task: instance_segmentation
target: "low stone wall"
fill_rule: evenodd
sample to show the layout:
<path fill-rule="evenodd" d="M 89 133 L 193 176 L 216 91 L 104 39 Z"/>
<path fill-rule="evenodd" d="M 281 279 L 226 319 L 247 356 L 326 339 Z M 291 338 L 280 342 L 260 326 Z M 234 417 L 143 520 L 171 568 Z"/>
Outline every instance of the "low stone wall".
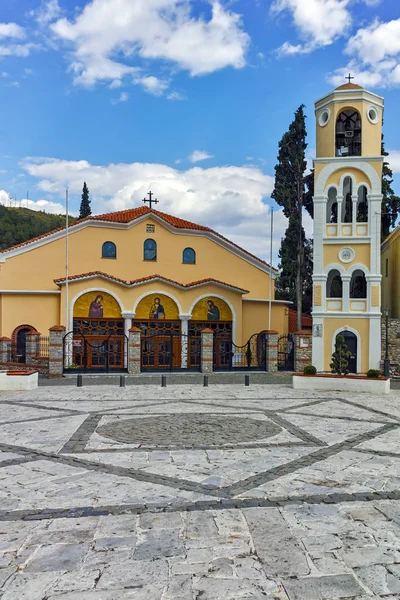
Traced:
<path fill-rule="evenodd" d="M 390 376 L 400 376 L 400 319 L 389 319 L 388 324 L 388 350 L 390 362 Z M 382 343 L 382 356 L 381 369 L 383 372 L 383 360 L 385 356 L 386 340 L 386 330 L 385 317 L 383 316 L 381 321 Z"/>
<path fill-rule="evenodd" d="M 312 364 L 312 333 L 308 330 L 301 330 L 293 334 L 294 344 L 294 371 L 302 373 L 305 366 Z"/>
<path fill-rule="evenodd" d="M 0 369 L 24 371 L 29 370 L 34 370 L 38 371 L 41 375 L 48 375 L 49 369 L 49 361 L 48 357 L 31 357 L 29 363 L 22 363 L 10 361 L 6 362 L 0 362 Z"/>

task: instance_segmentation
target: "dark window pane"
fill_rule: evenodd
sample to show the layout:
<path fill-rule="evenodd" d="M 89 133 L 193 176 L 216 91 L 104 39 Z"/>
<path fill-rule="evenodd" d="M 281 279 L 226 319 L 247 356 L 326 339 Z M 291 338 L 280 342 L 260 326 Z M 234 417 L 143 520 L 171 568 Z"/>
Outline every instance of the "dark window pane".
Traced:
<path fill-rule="evenodd" d="M 102 249 L 102 257 L 105 258 L 116 258 L 116 245 L 112 242 L 108 241 L 103 244 Z"/>
<path fill-rule="evenodd" d="M 144 260 L 155 261 L 157 258 L 157 245 L 155 241 L 151 239 L 147 239 L 144 243 Z"/>
<path fill-rule="evenodd" d="M 196 260 L 195 251 L 191 248 L 185 248 L 183 252 L 183 263 L 190 264 L 195 264 Z"/>

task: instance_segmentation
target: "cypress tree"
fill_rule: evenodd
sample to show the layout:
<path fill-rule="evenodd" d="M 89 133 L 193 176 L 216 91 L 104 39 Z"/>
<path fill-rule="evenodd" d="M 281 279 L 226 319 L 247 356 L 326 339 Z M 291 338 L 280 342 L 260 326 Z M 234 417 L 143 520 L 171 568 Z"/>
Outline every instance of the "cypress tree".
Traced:
<path fill-rule="evenodd" d="M 297 110 L 293 121 L 279 143 L 278 162 L 275 168 L 275 186 L 271 197 L 283 208 L 283 212 L 290 222 L 285 234 L 280 251 L 281 262 L 280 266 L 282 270 L 280 284 L 282 288 L 295 289 L 295 304 L 297 308 L 297 330 L 302 329 L 302 315 L 305 268 L 305 235 L 302 223 L 302 211 L 304 203 L 306 161 L 305 157 L 306 143 L 306 133 L 304 108 L 302 104 Z"/>
<path fill-rule="evenodd" d="M 86 182 L 84 182 L 82 192 L 79 216 L 80 219 L 90 216 L 92 214 L 91 211 L 89 195 L 89 190 L 87 186 Z"/>

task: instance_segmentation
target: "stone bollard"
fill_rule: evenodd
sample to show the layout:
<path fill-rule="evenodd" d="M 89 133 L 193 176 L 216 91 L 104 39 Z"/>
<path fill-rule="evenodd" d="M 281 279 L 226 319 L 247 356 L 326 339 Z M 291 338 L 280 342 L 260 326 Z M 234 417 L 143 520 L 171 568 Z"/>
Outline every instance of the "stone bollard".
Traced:
<path fill-rule="evenodd" d="M 128 374 L 140 374 L 141 368 L 141 330 L 134 326 L 129 329 L 128 350 Z"/>
<path fill-rule="evenodd" d="M 1 337 L 0 340 L 0 363 L 6 363 L 11 361 L 11 351 L 12 341 L 10 338 L 6 337 Z"/>
<path fill-rule="evenodd" d="M 39 355 L 40 341 L 40 332 L 32 332 L 26 334 L 26 349 L 25 354 L 26 358 L 25 362 L 28 364 L 31 364 L 33 358 Z"/>
<path fill-rule="evenodd" d="M 49 377 L 63 377 L 63 341 L 66 330 L 64 326 L 60 326 L 56 325 L 49 329 Z"/>
<path fill-rule="evenodd" d="M 278 369 L 278 332 L 274 330 L 268 330 L 264 332 L 266 339 L 266 370 L 269 372 L 276 372 Z"/>
<path fill-rule="evenodd" d="M 213 373 L 213 345 L 214 341 L 213 336 L 213 329 L 206 328 L 201 330 L 201 373 Z"/>

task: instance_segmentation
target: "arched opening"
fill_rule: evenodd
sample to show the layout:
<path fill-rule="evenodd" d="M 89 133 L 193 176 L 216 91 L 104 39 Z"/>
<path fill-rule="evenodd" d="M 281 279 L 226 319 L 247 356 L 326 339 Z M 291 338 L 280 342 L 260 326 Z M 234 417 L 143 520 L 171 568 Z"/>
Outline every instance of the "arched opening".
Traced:
<path fill-rule="evenodd" d="M 193 248 L 186 248 L 183 250 L 182 261 L 185 264 L 195 264 L 196 262 L 196 254 Z"/>
<path fill-rule="evenodd" d="M 208 328 L 212 330 L 214 334 L 214 352 L 213 361 L 215 369 L 220 369 L 229 368 L 232 358 L 232 312 L 228 304 L 223 299 L 213 296 L 208 296 L 199 299 L 193 308 L 191 319 L 189 322 L 189 334 L 198 336 L 203 328 Z"/>
<path fill-rule="evenodd" d="M 353 183 L 351 177 L 345 177 L 343 184 L 343 195 L 342 218 L 342 223 L 352 223 L 353 212 L 352 197 L 352 191 Z"/>
<path fill-rule="evenodd" d="M 330 188 L 328 192 L 327 210 L 326 219 L 326 223 L 337 223 L 338 214 L 337 193 L 336 188 Z"/>
<path fill-rule="evenodd" d="M 63 362 L 68 366 L 80 369 L 97 371 L 120 370 L 125 367 L 125 359 L 127 348 L 127 341 L 124 329 L 124 321 L 119 303 L 112 295 L 102 291 L 91 291 L 81 295 L 75 302 L 73 309 L 73 333 L 68 333 L 65 339 L 64 351 L 68 352 L 68 359 Z"/>
<path fill-rule="evenodd" d="M 354 333 L 350 331 L 345 330 L 336 335 L 336 340 L 339 335 L 344 337 L 345 343 L 349 352 L 351 352 L 351 356 L 347 359 L 348 363 L 349 373 L 357 373 L 357 337 Z"/>
<path fill-rule="evenodd" d="M 181 333 L 181 322 L 179 318 L 179 310 L 175 301 L 167 295 L 158 293 L 151 293 L 140 300 L 136 308 L 133 325 L 142 330 L 141 347 L 141 370 L 165 370 L 181 367 L 182 338 Z"/>
<path fill-rule="evenodd" d="M 13 361 L 24 363 L 26 362 L 26 334 L 31 333 L 37 333 L 37 330 L 32 326 L 28 324 L 22 324 L 14 329 L 11 339 L 12 339 L 11 350 L 11 357 Z"/>
<path fill-rule="evenodd" d="M 334 269 L 329 272 L 327 280 L 327 288 L 326 290 L 327 298 L 342 298 L 343 293 L 342 290 L 342 280 L 339 270 Z"/>
<path fill-rule="evenodd" d="M 368 222 L 368 209 L 367 192 L 367 188 L 364 186 L 360 186 L 358 190 L 357 211 L 357 222 L 364 223 Z"/>
<path fill-rule="evenodd" d="M 109 241 L 107 241 L 103 243 L 102 248 L 102 258 L 116 258 L 116 246 L 113 242 Z"/>
<path fill-rule="evenodd" d="M 367 284 L 364 272 L 358 269 L 353 272 L 350 283 L 350 299 L 367 299 Z"/>
<path fill-rule="evenodd" d="M 354 109 L 348 109 L 339 113 L 336 122 L 336 156 L 361 156 L 361 118 L 359 112 Z"/>
<path fill-rule="evenodd" d="M 144 243 L 144 251 L 143 260 L 148 261 L 156 261 L 157 259 L 157 245 L 154 239 L 147 239 Z"/>

